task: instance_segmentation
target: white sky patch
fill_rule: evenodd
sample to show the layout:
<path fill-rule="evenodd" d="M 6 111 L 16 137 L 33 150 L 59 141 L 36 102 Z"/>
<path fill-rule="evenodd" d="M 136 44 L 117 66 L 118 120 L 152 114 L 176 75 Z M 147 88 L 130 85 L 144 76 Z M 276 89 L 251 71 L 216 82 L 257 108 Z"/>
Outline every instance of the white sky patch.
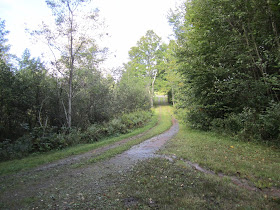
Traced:
<path fill-rule="evenodd" d="M 146 32 L 148 30 L 154 30 L 167 44 L 168 40 L 168 36 L 172 33 L 171 27 L 168 25 L 167 14 L 170 9 L 175 7 L 176 3 L 179 4 L 183 0 L 92 0 L 91 7 L 99 9 L 101 18 L 105 18 L 105 23 L 108 27 L 106 32 L 109 36 L 103 41 L 102 46 L 107 46 L 112 53 L 104 64 L 103 67 L 108 68 L 117 67 L 128 61 L 128 52 Z M 31 42 L 30 37 L 25 31 L 25 28 L 35 29 L 42 21 L 46 21 L 51 18 L 51 11 L 47 6 L 44 0 L 0 0 L 0 18 L 6 20 L 6 29 L 10 31 L 8 38 L 9 42 L 12 46 L 10 52 L 20 57 L 26 48 L 30 49 L 32 56 L 37 57 L 44 53 L 46 48 L 37 43 L 35 44 Z"/>
<path fill-rule="evenodd" d="M 10 52 L 20 57 L 26 48 L 30 49 L 33 56 L 36 57 L 40 56 L 42 52 L 40 48 L 35 45 L 33 45 L 30 39 L 31 37 L 25 31 L 26 27 L 34 28 L 42 22 L 42 20 L 49 18 L 52 12 L 48 9 L 44 0 L 29 0 L 25 1 L 19 0 L 0 0 L 0 18 L 6 21 L 6 29 L 10 31 L 8 38 L 9 40 L 9 44 L 11 44 L 11 48 Z"/>

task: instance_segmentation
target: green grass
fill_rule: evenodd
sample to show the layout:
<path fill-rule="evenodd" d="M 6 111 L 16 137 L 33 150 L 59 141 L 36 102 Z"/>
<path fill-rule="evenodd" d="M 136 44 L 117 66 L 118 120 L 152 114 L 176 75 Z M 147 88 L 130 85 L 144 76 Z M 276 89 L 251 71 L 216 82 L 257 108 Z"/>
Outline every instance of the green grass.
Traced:
<path fill-rule="evenodd" d="M 178 157 L 198 164 L 203 167 L 210 169 L 216 172 L 221 172 L 228 175 L 233 175 L 248 179 L 253 182 L 256 186 L 261 188 L 268 187 L 280 187 L 280 151 L 272 147 L 268 147 L 248 142 L 237 141 L 227 137 L 211 132 L 204 132 L 187 128 L 187 125 L 182 125 L 177 136 L 168 143 L 166 149 L 163 153 L 169 155 L 174 154 Z"/>
<path fill-rule="evenodd" d="M 85 163 L 79 163 L 73 166 L 73 167 L 77 167 L 96 162 L 106 159 L 110 158 L 125 151 L 129 149 L 133 146 L 138 144 L 146 140 L 162 133 L 168 129 L 172 126 L 172 119 L 171 117 L 173 113 L 172 111 L 172 107 L 168 106 L 162 106 L 154 109 L 157 116 L 159 116 L 158 123 L 154 128 L 149 131 L 143 136 L 134 140 L 128 142 L 115 148 L 109 150 L 105 152 L 100 155 L 89 160 Z"/>
<path fill-rule="evenodd" d="M 25 158 L 17 160 L 6 161 L 0 163 L 0 175 L 4 175 L 26 170 L 36 167 L 40 165 L 50 163 L 60 159 L 66 158 L 70 156 L 80 154 L 108 145 L 139 134 L 144 132 L 150 129 L 156 125 L 158 121 L 158 110 L 151 120 L 148 124 L 143 127 L 136 129 L 129 133 L 115 137 L 108 138 L 92 144 L 82 144 L 58 151 L 54 151 L 42 154 L 35 154 Z"/>
<path fill-rule="evenodd" d="M 122 182 L 114 186 L 109 190 L 109 194 L 105 196 L 103 202 L 117 209 L 276 209 L 278 205 L 279 200 L 275 198 L 269 198 L 255 192 L 249 192 L 232 184 L 226 179 L 220 179 L 214 176 L 207 175 L 196 171 L 182 164 L 172 163 L 166 160 L 158 159 L 150 159 L 152 160 L 140 162 L 130 173 L 123 175 Z M 93 207 L 99 207 L 98 201 Z"/>

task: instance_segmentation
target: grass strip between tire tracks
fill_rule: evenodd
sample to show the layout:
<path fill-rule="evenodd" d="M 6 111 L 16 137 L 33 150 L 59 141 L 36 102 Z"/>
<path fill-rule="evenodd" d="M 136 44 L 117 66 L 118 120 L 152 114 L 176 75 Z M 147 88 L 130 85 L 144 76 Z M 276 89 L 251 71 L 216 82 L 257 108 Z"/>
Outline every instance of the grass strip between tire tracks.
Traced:
<path fill-rule="evenodd" d="M 172 126 L 172 117 L 171 119 L 172 112 L 172 108 L 169 106 L 162 106 L 155 109 L 156 115 L 159 116 L 158 122 L 157 126 L 156 126 L 150 130 L 143 136 L 139 138 L 130 141 L 126 143 L 115 148 L 109 150 L 105 152 L 98 156 L 88 160 L 86 162 L 82 162 L 74 165 L 71 167 L 78 167 L 89 164 L 93 163 L 113 157 L 118 154 L 120 154 L 125 151 L 129 149 L 133 146 L 138 144 L 144 141 L 162 133 L 167 130 Z"/>

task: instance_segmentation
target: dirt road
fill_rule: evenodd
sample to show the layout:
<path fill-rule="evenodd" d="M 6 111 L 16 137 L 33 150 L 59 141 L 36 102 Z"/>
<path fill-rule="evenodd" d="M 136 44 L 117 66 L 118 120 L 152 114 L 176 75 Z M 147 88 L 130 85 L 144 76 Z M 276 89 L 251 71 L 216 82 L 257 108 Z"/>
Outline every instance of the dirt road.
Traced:
<path fill-rule="evenodd" d="M 77 167 L 73 167 L 72 163 L 78 163 L 79 161 L 94 157 L 94 152 L 99 153 L 108 149 L 107 147 L 81 156 L 71 157 L 58 162 L 43 166 L 24 174 L 23 173 L 7 177 L 1 178 L 1 186 L 0 208 L 17 209 L 60 209 L 79 208 L 78 203 L 88 203 L 95 208 L 95 203 L 99 209 L 103 199 L 106 195 L 109 186 L 117 184 L 119 175 L 124 174 L 129 170 L 139 161 L 147 159 L 156 156 L 157 151 L 161 149 L 167 141 L 173 137 L 179 131 L 179 126 L 176 120 L 173 120 L 173 125 L 169 130 L 159 135 L 145 141 L 138 145 L 134 146 L 127 151 L 110 159 L 92 164 L 87 164 Z M 106 205 L 104 202 L 104 209 Z M 115 147 L 116 145 L 111 146 Z"/>

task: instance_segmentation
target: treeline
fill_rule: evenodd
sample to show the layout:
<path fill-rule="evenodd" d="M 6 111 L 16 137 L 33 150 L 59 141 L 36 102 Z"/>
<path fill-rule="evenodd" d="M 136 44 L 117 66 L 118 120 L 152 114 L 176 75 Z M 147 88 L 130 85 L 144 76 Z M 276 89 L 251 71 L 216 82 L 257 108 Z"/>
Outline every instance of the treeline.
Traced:
<path fill-rule="evenodd" d="M 260 140 L 280 144 L 280 15 L 280 5 L 278 0 L 237 0 L 233 1 L 223 0 L 193 0 L 187 2 L 181 7 L 171 13 L 169 20 L 173 26 L 178 47 L 176 57 L 183 80 L 184 86 L 181 90 L 181 96 L 177 104 L 177 108 L 186 108 L 188 112 L 186 118 L 192 127 L 207 130 L 212 129 L 232 134 L 246 140 Z"/>
<path fill-rule="evenodd" d="M 12 58 L 9 54 L 9 46 L 6 44 L 7 40 L 5 37 L 8 33 L 5 29 L 5 22 L 1 20 L 0 43 L 0 153 L 0 160 L 22 157 L 31 153 L 48 151 L 54 149 L 60 149 L 72 145 L 82 143 L 88 143 L 100 140 L 102 138 L 120 133 L 125 133 L 134 128 L 141 126 L 151 118 L 151 112 L 141 111 L 150 109 L 150 98 L 144 86 L 136 81 L 130 82 L 120 75 L 118 81 L 114 81 L 112 75 L 104 76 L 95 65 L 79 65 L 75 66 L 72 83 L 71 107 L 72 111 L 71 115 L 72 121 L 71 127 L 68 126 L 68 120 L 69 78 L 68 74 L 60 74 L 56 71 L 51 70 L 39 59 L 32 58 L 28 50 L 24 52 L 22 58 L 18 59 L 18 63 L 12 62 Z"/>

